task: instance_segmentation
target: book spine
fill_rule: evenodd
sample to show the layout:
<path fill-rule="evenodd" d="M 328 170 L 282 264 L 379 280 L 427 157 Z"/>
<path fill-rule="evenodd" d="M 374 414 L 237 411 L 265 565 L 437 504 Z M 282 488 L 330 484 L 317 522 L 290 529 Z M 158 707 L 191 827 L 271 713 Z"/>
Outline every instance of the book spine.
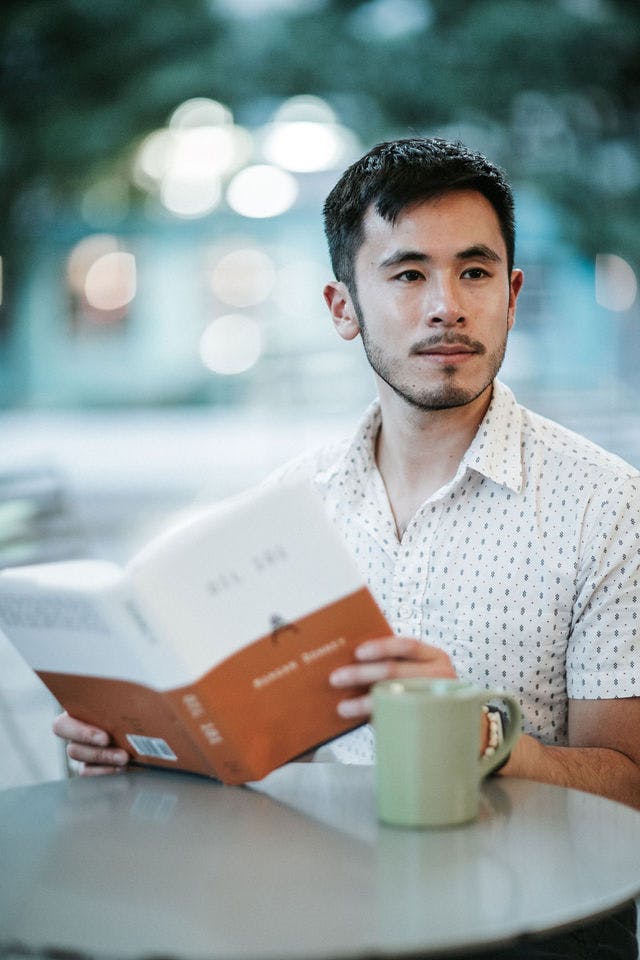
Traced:
<path fill-rule="evenodd" d="M 168 691 L 164 694 L 170 702 L 174 711 L 189 730 L 192 739 L 206 760 L 212 775 L 226 783 L 241 784 L 254 778 L 251 770 L 240 761 L 242 752 L 228 735 L 224 723 L 214 717 L 207 693 L 208 681 L 206 677 L 177 689 Z"/>

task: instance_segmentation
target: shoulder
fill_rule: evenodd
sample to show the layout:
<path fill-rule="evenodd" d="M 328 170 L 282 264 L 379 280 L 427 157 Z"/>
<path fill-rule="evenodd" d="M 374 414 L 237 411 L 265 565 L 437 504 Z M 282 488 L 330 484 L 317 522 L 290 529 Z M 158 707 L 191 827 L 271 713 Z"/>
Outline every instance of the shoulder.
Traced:
<path fill-rule="evenodd" d="M 526 489 L 545 518 L 545 530 L 559 523 L 563 526 L 565 536 L 572 531 L 582 562 L 599 562 L 604 554 L 616 549 L 616 544 L 624 546 L 623 552 L 634 557 L 637 566 L 640 538 L 640 471 L 626 461 L 583 436 L 522 407 L 522 462 Z"/>
<path fill-rule="evenodd" d="M 348 474 L 366 474 L 373 461 L 375 441 L 380 422 L 379 404 L 375 400 L 365 411 L 351 435 L 336 439 L 296 456 L 271 473 L 265 483 L 287 483 L 307 480 L 311 482 L 321 489 L 330 489 L 335 481 L 339 483 Z"/>
<path fill-rule="evenodd" d="M 287 484 L 305 480 L 320 485 L 326 477 L 339 469 L 347 453 L 350 442 L 346 437 L 344 440 L 322 446 L 294 457 L 273 471 L 265 480 L 265 484 Z"/>
<path fill-rule="evenodd" d="M 558 468 L 569 479 L 581 479 L 591 485 L 607 485 L 637 487 L 640 482 L 640 471 L 622 458 L 598 445 L 584 436 L 524 407 L 520 407 L 522 419 L 522 443 L 524 456 L 543 458 L 543 465 L 549 469 Z"/>

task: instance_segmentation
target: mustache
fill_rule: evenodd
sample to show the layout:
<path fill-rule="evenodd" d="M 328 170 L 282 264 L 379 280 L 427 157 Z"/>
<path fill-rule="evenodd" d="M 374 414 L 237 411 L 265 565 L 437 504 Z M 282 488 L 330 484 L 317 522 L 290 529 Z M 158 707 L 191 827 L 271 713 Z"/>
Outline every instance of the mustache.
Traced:
<path fill-rule="evenodd" d="M 464 334 L 448 335 L 435 335 L 423 339 L 412 346 L 411 353 L 421 353 L 442 345 L 450 346 L 457 345 L 463 345 L 473 350 L 478 354 L 482 354 L 486 353 L 486 347 L 482 343 L 471 338 Z"/>

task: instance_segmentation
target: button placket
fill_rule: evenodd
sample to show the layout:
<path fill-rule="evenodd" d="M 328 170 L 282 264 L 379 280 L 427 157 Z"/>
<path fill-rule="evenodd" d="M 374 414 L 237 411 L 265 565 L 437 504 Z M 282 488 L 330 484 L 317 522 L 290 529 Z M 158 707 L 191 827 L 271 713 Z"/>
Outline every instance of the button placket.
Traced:
<path fill-rule="evenodd" d="M 422 637 L 424 598 L 428 584 L 431 552 L 442 506 L 432 504 L 424 507 L 409 524 L 398 550 L 394 570 L 392 590 L 392 621 L 395 631 L 403 636 Z"/>

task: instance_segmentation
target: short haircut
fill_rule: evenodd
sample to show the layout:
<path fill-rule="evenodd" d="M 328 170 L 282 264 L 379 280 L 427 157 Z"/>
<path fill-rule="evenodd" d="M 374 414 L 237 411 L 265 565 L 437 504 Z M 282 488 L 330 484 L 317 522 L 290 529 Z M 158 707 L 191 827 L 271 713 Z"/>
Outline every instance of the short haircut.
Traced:
<path fill-rule="evenodd" d="M 463 190 L 477 190 L 490 202 L 496 212 L 506 247 L 509 274 L 513 268 L 515 248 L 515 222 L 513 194 L 505 173 L 481 154 L 468 150 L 462 143 L 433 138 L 410 138 L 381 142 L 349 167 L 329 194 L 324 205 L 324 224 L 335 278 L 346 284 L 351 293 L 355 293 L 355 258 L 364 238 L 363 218 L 372 204 L 380 216 L 392 223 L 407 206 L 454 191 Z"/>

